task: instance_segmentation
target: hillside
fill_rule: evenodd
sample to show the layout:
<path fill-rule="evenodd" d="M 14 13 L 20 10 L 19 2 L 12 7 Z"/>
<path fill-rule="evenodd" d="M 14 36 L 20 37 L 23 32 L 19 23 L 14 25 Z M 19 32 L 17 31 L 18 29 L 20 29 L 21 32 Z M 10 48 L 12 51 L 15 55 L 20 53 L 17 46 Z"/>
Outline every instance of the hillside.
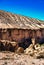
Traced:
<path fill-rule="evenodd" d="M 24 29 L 35 29 L 44 28 L 44 21 L 38 20 L 39 19 L 30 18 L 23 16 L 15 14 L 14 14 L 0 10 L 0 28 L 4 29 L 11 28 Z"/>
<path fill-rule="evenodd" d="M 31 39 L 32 43 L 28 47 L 26 47 L 26 49 L 23 48 L 23 47 L 21 47 L 18 45 L 18 42 L 15 41 L 13 40 L 13 41 L 10 41 L 10 39 L 9 38 L 12 38 L 11 35 L 9 35 L 8 39 L 6 39 L 8 35 L 6 34 L 7 33 L 7 31 L 6 32 L 5 31 L 3 32 L 3 30 L 7 29 L 8 30 L 8 29 L 13 29 L 14 30 L 14 29 L 17 29 L 17 30 L 20 29 L 21 30 L 21 29 L 26 29 L 28 32 L 29 32 L 29 30 L 27 30 L 27 29 L 31 29 L 31 33 L 33 30 L 40 29 L 44 30 L 44 21 L 41 20 L 35 19 L 34 18 L 29 18 L 30 17 L 22 16 L 22 15 L 12 14 L 14 14 L 0 10 L 0 36 L 1 38 L 0 38 L 0 65 L 44 65 L 44 43 L 42 44 L 41 45 L 39 43 L 35 43 L 35 39 L 33 38 L 33 39 Z M 13 34 L 13 38 L 14 38 L 14 35 L 16 36 L 16 39 L 17 39 L 17 37 L 21 39 L 22 37 L 18 37 L 22 35 L 23 36 L 22 34 Z M 21 31 L 21 33 L 24 31 L 25 34 L 25 31 L 24 30 Z M 22 42 L 22 44 L 20 43 L 22 45 L 22 44 L 25 44 L 25 43 Z M 3 37 L 6 37 L 4 39 L 2 39 Z M 26 45 L 27 45 L 27 40 L 26 40 Z M 42 36 L 39 37 L 42 39 Z M 4 36 L 2 35 L 1 34 L 4 34 Z M 11 30 L 14 33 L 14 31 Z M 39 33 L 41 33 L 41 31 Z M 35 44 L 33 44 L 34 42 Z M 44 32 L 43 32 L 44 35 Z M 35 33 L 34 34 L 36 35 Z M 9 34 L 10 32 L 8 34 Z M 30 34 L 32 34 L 30 33 Z M 25 39 L 23 38 L 23 39 Z M 37 30 L 38 31 L 38 30 Z M 39 35 L 39 34 L 38 34 Z M 40 34 L 41 35 L 41 34 Z M 28 36 L 28 35 L 27 35 Z M 2 36 L 2 37 L 1 37 Z M 27 37 L 28 38 L 28 37 Z M 2 39 L 2 40 L 1 39 Z M 43 40 L 44 40 L 44 39 Z M 29 41 L 30 41 L 30 40 Z M 41 42 L 41 41 L 40 41 Z M 24 46 L 25 46 L 25 45 Z"/>

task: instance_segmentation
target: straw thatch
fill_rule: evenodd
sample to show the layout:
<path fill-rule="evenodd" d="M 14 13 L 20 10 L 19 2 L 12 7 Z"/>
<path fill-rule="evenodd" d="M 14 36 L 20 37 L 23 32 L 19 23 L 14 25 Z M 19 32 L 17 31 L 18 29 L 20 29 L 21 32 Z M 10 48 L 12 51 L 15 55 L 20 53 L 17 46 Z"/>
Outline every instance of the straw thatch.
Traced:
<path fill-rule="evenodd" d="M 11 29 L 15 28 L 20 29 L 38 29 L 43 28 L 44 30 L 44 21 L 39 20 L 37 19 L 31 18 L 27 18 L 27 17 L 14 14 L 12 14 L 8 12 L 2 11 L 0 9 L 0 29 L 9 29 L 7 28 Z"/>

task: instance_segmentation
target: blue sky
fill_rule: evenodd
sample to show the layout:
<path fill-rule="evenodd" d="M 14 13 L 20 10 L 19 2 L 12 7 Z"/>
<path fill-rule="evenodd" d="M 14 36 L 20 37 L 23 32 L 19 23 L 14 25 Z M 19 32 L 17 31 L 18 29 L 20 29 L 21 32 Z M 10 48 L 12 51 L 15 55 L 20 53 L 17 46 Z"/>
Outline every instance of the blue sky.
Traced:
<path fill-rule="evenodd" d="M 39 19 L 44 20 L 44 0 L 0 0 L 0 10 L 4 10 L 7 11 L 18 14 L 26 16 L 35 18 Z"/>

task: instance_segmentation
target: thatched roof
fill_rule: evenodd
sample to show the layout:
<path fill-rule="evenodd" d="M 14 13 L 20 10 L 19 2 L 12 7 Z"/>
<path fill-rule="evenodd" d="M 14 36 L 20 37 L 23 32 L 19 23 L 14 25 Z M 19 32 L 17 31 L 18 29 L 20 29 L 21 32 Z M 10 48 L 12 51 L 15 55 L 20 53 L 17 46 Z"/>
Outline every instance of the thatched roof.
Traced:
<path fill-rule="evenodd" d="M 0 9 L 0 29 L 8 29 L 9 27 L 9 29 L 13 28 L 22 29 L 38 29 L 43 28 L 44 30 L 44 21 L 38 20 L 39 19 L 30 18 L 23 16 L 21 16 L 16 14 L 12 14 L 8 12 L 2 11 Z"/>

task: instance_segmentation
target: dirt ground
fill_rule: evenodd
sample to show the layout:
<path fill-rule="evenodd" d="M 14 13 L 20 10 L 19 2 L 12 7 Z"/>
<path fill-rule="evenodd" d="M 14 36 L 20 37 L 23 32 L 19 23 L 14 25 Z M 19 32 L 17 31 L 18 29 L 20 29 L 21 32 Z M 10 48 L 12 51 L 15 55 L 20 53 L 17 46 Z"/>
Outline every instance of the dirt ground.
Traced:
<path fill-rule="evenodd" d="M 29 56 L 29 55 L 22 54 L 18 54 L 11 52 L 0 52 L 0 65 L 44 65 L 44 59 L 40 58 L 42 59 L 37 59 Z"/>

